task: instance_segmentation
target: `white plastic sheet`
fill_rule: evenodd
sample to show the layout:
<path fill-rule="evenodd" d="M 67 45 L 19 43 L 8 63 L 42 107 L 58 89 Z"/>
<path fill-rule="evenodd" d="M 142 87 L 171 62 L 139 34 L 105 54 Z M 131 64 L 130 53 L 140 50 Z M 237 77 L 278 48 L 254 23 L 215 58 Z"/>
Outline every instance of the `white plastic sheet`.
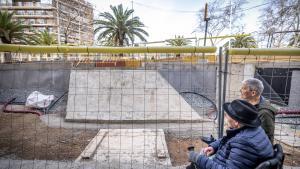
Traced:
<path fill-rule="evenodd" d="M 45 108 L 49 106 L 54 99 L 54 95 L 44 95 L 41 93 L 37 91 L 35 91 L 31 93 L 26 100 L 26 101 L 25 105 L 29 107 L 40 108 Z"/>

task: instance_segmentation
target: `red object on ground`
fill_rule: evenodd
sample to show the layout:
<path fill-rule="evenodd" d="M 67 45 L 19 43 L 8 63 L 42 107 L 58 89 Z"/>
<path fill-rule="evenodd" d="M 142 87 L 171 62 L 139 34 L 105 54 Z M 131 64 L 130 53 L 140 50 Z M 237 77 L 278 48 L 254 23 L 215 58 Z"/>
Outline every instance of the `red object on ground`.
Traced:
<path fill-rule="evenodd" d="M 291 114 L 300 115 L 300 109 L 279 109 L 277 113 L 275 114 Z"/>
<path fill-rule="evenodd" d="M 95 63 L 95 67 L 124 67 L 126 66 L 126 62 L 124 61 L 96 61 Z"/>
<path fill-rule="evenodd" d="M 26 113 L 35 114 L 39 116 L 43 115 L 42 114 L 42 112 L 35 110 L 20 110 L 6 109 L 9 104 L 13 102 L 16 98 L 14 98 L 12 99 L 6 103 L 4 104 L 3 108 L 3 112 L 8 113 Z"/>

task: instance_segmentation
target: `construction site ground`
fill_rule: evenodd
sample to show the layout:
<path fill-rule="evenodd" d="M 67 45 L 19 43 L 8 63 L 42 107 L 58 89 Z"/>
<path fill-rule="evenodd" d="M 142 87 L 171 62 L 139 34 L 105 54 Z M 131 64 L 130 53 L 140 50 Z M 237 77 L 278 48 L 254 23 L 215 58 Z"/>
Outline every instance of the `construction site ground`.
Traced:
<path fill-rule="evenodd" d="M 86 147 L 91 140 L 97 133 L 99 129 L 87 126 L 78 128 L 76 123 L 67 127 L 55 127 L 51 127 L 50 117 L 42 119 L 35 115 L 28 114 L 4 113 L 0 112 L 0 157 L 1 161 L 6 159 L 13 160 L 43 160 L 66 161 L 74 161 Z M 183 166 L 188 164 L 186 155 L 188 146 L 192 144 L 196 146 L 196 150 L 202 149 L 200 148 L 207 145 L 199 140 L 199 135 L 204 133 L 195 133 L 192 131 L 186 130 L 186 125 L 181 125 L 181 128 L 177 128 L 172 128 L 172 124 L 168 124 L 169 128 L 164 130 L 169 153 L 173 167 L 178 166 Z M 283 144 L 284 150 L 286 154 L 285 161 L 285 165 L 290 166 L 300 166 L 300 150 L 297 148 L 292 148 Z M 160 124 L 156 124 L 151 127 L 157 128 Z M 65 122 L 61 121 L 61 126 L 65 126 Z M 195 123 L 193 127 L 198 128 Z M 116 128 L 122 126 L 111 126 Z"/>

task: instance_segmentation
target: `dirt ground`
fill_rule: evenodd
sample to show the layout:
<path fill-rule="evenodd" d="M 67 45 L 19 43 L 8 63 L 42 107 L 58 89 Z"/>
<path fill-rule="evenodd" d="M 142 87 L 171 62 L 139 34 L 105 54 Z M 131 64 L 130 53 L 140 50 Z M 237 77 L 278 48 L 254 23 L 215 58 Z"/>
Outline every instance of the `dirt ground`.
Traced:
<path fill-rule="evenodd" d="M 181 138 L 177 138 L 171 135 L 166 135 L 166 140 L 168 149 L 172 164 L 174 166 L 188 165 L 189 164 L 187 156 L 187 148 L 192 145 L 194 145 L 195 149 L 195 151 L 200 151 L 202 147 L 203 148 L 207 146 L 207 144 L 203 142 L 199 139 Z"/>
<path fill-rule="evenodd" d="M 279 143 L 282 145 L 284 151 L 285 157 L 284 164 L 290 166 L 300 166 L 300 148 L 294 148 L 283 143 Z M 278 143 L 280 142 L 275 142 Z"/>
<path fill-rule="evenodd" d="M 87 145 L 92 138 L 97 134 L 97 131 L 82 130 L 74 129 L 52 128 L 47 127 L 36 115 L 28 114 L 4 113 L 0 113 L 0 158 L 22 159 L 26 159 L 30 160 L 32 159 L 45 160 L 73 160 L 77 158 Z"/>
<path fill-rule="evenodd" d="M 44 124 L 36 115 L 28 114 L 4 113 L 0 112 L 0 158 L 19 159 L 25 159 L 30 160 L 34 159 L 41 160 L 75 160 L 85 148 L 92 138 L 96 135 L 98 131 L 94 130 L 65 129 L 63 128 L 51 128 Z M 195 145 L 195 150 L 198 151 L 202 148 L 208 146 L 198 138 L 193 139 L 187 138 L 179 138 L 170 134 L 166 134 L 166 139 L 169 152 L 173 166 L 185 165 L 189 164 L 187 161 L 187 147 L 191 145 Z M 300 166 L 300 149 L 292 148 L 282 144 L 286 155 L 285 158 L 285 165 L 294 166 Z"/>

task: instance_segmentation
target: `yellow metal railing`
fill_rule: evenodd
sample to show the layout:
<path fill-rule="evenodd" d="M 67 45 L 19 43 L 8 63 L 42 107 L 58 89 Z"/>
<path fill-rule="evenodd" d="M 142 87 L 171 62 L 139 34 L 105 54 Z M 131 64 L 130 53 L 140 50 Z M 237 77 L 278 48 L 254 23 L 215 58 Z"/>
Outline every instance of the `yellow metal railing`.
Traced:
<path fill-rule="evenodd" d="M 229 55 L 257 55 L 274 56 L 300 56 L 300 48 L 232 48 L 230 49 L 229 50 Z"/>
<path fill-rule="evenodd" d="M 61 53 L 65 54 L 70 53 L 77 53 L 84 57 L 81 58 L 91 57 L 95 54 L 104 54 L 100 58 L 105 61 L 111 61 L 109 60 L 118 61 L 126 61 L 126 65 L 139 65 L 141 61 L 158 62 L 162 61 L 173 62 L 181 61 L 183 62 L 196 63 L 200 60 L 206 60 L 213 63 L 217 61 L 216 47 L 103 47 L 81 46 L 40 46 L 20 45 L 4 44 L 0 44 L 0 52 L 6 52 L 25 53 L 38 54 L 36 53 L 45 54 L 50 54 Z M 300 48 L 232 48 L 227 50 L 230 57 L 230 62 L 236 63 L 251 62 L 272 62 L 276 61 L 280 62 L 293 61 L 300 61 Z M 172 57 L 164 57 L 144 58 L 133 59 L 130 57 L 118 57 L 122 52 L 124 55 L 133 54 L 143 54 L 150 53 L 154 54 L 161 53 L 173 53 Z M 177 54 L 183 54 L 179 56 L 181 57 L 176 57 Z M 200 53 L 205 53 L 204 55 L 200 54 Z"/>
<path fill-rule="evenodd" d="M 216 51 L 216 47 L 101 47 L 79 46 L 36 46 L 22 45 L 0 44 L 0 52 L 16 52 L 37 53 L 213 53 Z"/>
<path fill-rule="evenodd" d="M 245 63 L 264 62 L 300 62 L 300 48 L 249 48 L 232 48 L 227 51 L 230 57 L 230 58 L 229 62 L 234 63 Z"/>

